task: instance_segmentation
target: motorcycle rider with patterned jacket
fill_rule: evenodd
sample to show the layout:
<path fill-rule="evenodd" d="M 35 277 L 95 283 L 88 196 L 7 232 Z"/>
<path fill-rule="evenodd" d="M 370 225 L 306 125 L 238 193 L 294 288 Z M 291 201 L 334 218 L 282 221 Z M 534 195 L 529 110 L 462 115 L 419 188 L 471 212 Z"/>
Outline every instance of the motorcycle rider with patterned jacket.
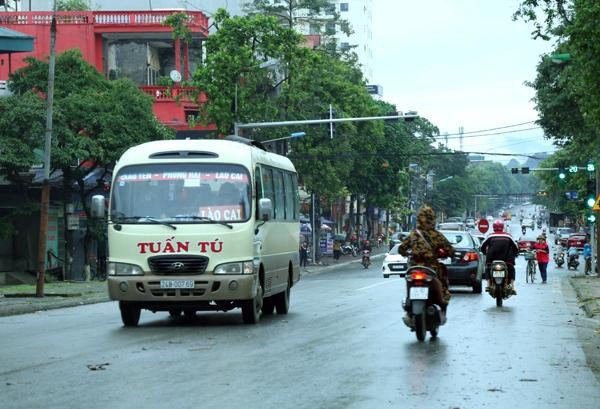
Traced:
<path fill-rule="evenodd" d="M 438 253 L 440 249 L 445 251 L 447 257 L 453 257 L 455 250 L 443 234 L 434 229 L 435 223 L 435 214 L 433 209 L 427 205 L 423 205 L 419 210 L 417 216 L 416 227 L 400 245 L 398 251 L 400 255 L 408 256 L 410 251 L 410 265 L 419 265 L 429 267 L 436 271 L 437 277 L 432 282 L 432 288 L 434 296 L 434 301 L 445 313 L 451 296 L 448 287 L 448 280 L 445 269 L 441 267 L 438 261 Z"/>
<path fill-rule="evenodd" d="M 516 291 L 514 283 L 515 279 L 515 259 L 519 253 L 519 249 L 517 244 L 510 233 L 504 231 L 504 222 L 501 220 L 495 220 L 492 225 L 493 229 L 493 233 L 486 238 L 481 245 L 481 250 L 486 256 L 486 276 L 488 280 L 488 287 L 485 288 L 488 292 L 491 285 L 491 276 L 489 270 L 491 263 L 495 260 L 503 260 L 507 265 L 509 276 L 509 283 L 507 288 L 511 289 L 513 294 L 516 295 Z"/>

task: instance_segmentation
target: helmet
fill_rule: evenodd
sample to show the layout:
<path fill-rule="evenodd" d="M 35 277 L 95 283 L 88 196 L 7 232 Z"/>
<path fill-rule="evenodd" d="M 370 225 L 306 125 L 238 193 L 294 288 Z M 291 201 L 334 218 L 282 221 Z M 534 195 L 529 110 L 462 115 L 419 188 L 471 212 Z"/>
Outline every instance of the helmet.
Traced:
<path fill-rule="evenodd" d="M 503 221 L 498 219 L 494 221 L 492 226 L 494 232 L 503 232 L 504 230 L 504 223 Z"/>

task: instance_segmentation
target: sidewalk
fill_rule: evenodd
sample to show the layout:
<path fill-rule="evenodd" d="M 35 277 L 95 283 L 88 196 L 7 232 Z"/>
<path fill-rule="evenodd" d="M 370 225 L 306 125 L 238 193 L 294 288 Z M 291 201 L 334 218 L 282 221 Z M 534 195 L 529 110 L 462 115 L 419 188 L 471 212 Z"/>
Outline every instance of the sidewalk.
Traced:
<path fill-rule="evenodd" d="M 0 286 L 0 317 L 41 311 L 110 301 L 108 295 L 106 281 L 91 281 L 87 282 L 77 281 L 70 281 L 66 282 L 60 282 L 44 283 L 44 298 L 35 297 L 36 285 L 20 285 Z M 320 273 L 340 266 L 349 265 L 353 263 L 360 263 L 361 259 L 360 255 L 356 257 L 348 256 L 342 256 L 339 261 L 335 262 L 332 257 L 327 256 L 323 257 L 320 264 L 309 265 L 305 269 L 301 269 L 301 277 Z M 382 247 L 373 249 L 372 262 L 376 267 L 384 257 L 386 249 L 383 245 Z"/>

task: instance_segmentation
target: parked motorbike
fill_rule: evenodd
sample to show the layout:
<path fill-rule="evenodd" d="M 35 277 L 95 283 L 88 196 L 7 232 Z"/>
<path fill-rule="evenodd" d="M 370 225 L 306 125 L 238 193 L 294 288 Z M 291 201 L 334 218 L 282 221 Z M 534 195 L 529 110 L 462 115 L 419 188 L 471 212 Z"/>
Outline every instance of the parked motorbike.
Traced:
<path fill-rule="evenodd" d="M 446 316 L 441 307 L 434 302 L 431 286 L 432 280 L 436 277 L 436 273 L 432 268 L 416 265 L 409 267 L 405 276 L 407 292 L 407 296 L 404 305 L 407 315 L 403 317 L 403 322 L 416 333 L 416 336 L 419 341 L 424 341 L 428 330 L 432 338 L 437 337 L 440 326 L 445 324 L 446 320 Z"/>
<path fill-rule="evenodd" d="M 579 255 L 577 254 L 572 254 L 568 256 L 568 260 L 567 265 L 568 269 L 574 268 L 572 269 L 577 269 L 579 265 Z"/>
<path fill-rule="evenodd" d="M 524 226 L 522 226 L 522 235 L 525 235 L 526 233 L 526 227 Z"/>
<path fill-rule="evenodd" d="M 347 243 L 341 246 L 341 251 L 342 255 L 347 255 L 351 254 L 354 257 L 356 257 L 358 253 L 358 248 L 353 244 Z"/>
<path fill-rule="evenodd" d="M 562 267 L 562 264 L 563 266 L 565 260 L 565 256 L 564 251 L 556 251 L 554 255 L 554 261 L 557 267 Z"/>
<path fill-rule="evenodd" d="M 369 250 L 363 250 L 362 259 L 362 264 L 365 269 L 366 269 L 370 266 L 371 262 L 370 259 L 371 251 Z"/>
<path fill-rule="evenodd" d="M 537 224 L 538 229 L 541 229 L 542 227 L 542 223 L 541 219 L 538 219 Z"/>
<path fill-rule="evenodd" d="M 509 288 L 509 274 L 506 262 L 499 260 L 493 260 L 489 266 L 491 279 L 491 283 L 488 291 L 491 297 L 496 299 L 496 303 L 497 307 L 502 307 L 504 299 L 508 299 L 513 293 L 512 288 Z"/>

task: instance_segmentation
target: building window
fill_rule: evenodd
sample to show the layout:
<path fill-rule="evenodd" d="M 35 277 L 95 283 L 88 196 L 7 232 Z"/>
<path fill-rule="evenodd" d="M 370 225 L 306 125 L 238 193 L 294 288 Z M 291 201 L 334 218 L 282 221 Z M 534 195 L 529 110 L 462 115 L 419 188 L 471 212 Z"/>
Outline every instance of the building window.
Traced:
<path fill-rule="evenodd" d="M 341 12 L 345 12 L 349 11 L 349 4 L 347 3 L 340 3 L 340 10 Z"/>
<path fill-rule="evenodd" d="M 309 34 L 312 35 L 316 35 L 320 34 L 320 26 L 316 24 L 310 24 L 309 29 Z"/>
<path fill-rule="evenodd" d="M 327 35 L 334 35 L 336 32 L 336 26 L 334 22 L 327 22 L 325 27 L 325 31 Z"/>

